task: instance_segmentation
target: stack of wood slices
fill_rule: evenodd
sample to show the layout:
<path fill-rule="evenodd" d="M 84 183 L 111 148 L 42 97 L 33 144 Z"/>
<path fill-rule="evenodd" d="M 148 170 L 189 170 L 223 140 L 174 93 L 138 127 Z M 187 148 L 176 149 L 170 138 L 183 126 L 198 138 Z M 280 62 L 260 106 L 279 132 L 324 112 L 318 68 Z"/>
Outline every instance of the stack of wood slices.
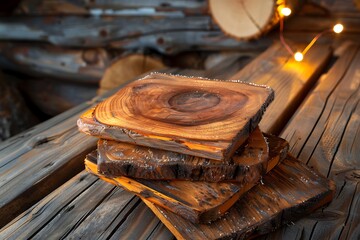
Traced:
<path fill-rule="evenodd" d="M 295 159 L 287 155 L 288 143 L 280 138 L 262 133 L 258 125 L 265 110 L 274 98 L 274 91 L 268 87 L 233 81 L 210 80 L 160 74 L 151 74 L 126 86 L 114 95 L 82 115 L 78 122 L 80 131 L 99 138 L 97 150 L 88 155 L 85 161 L 86 169 L 104 180 L 119 186 L 138 195 L 153 211 L 177 238 L 218 238 L 235 237 L 240 238 L 263 234 L 316 209 L 332 199 L 334 192 L 334 184 L 316 173 Z"/>

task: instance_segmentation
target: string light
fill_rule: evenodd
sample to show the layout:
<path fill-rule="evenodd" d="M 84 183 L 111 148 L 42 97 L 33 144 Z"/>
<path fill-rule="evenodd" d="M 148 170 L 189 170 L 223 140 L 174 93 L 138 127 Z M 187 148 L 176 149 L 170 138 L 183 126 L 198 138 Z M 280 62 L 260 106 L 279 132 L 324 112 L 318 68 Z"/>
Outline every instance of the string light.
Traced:
<path fill-rule="evenodd" d="M 338 34 L 340 33 L 344 30 L 344 26 L 342 24 L 338 23 L 331 29 L 326 30 L 317 34 L 305 48 L 302 52 L 298 51 L 294 53 L 294 52 L 291 48 L 286 42 L 283 35 L 284 27 L 284 17 L 289 16 L 291 13 L 291 9 L 287 7 L 283 7 L 278 9 L 280 26 L 280 35 L 279 33 L 280 40 L 283 45 L 288 52 L 294 57 L 295 61 L 301 62 L 304 58 L 305 55 L 315 43 L 322 35 L 326 33 L 333 32 Z"/>
<path fill-rule="evenodd" d="M 287 17 L 288 16 L 290 15 L 292 11 L 291 10 L 290 8 L 286 7 L 285 7 L 280 10 L 280 11 L 282 15 Z"/>
<path fill-rule="evenodd" d="M 344 28 L 342 24 L 339 23 L 335 25 L 334 24 L 333 31 L 338 34 L 342 32 Z"/>
<path fill-rule="evenodd" d="M 294 55 L 294 58 L 296 61 L 301 62 L 302 61 L 304 56 L 303 55 L 302 53 L 298 51 L 298 53 L 297 51 Z"/>
<path fill-rule="evenodd" d="M 290 46 L 287 44 L 284 38 L 283 33 L 284 29 L 284 25 L 283 16 L 281 14 L 281 10 L 278 12 L 280 12 L 279 16 L 280 26 L 280 30 L 279 34 L 280 40 L 283 45 L 286 49 L 291 55 L 294 55 L 294 53 Z M 282 9 L 284 9 L 283 7 Z"/>

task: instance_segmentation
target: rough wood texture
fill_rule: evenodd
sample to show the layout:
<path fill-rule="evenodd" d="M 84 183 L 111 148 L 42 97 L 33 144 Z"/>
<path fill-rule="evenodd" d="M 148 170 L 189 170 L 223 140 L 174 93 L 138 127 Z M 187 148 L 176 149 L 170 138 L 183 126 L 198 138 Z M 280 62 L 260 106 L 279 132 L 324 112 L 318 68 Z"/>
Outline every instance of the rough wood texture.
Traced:
<path fill-rule="evenodd" d="M 100 48 L 80 49 L 73 49 L 57 47 L 49 45 L 34 44 L 14 43 L 4 42 L 0 44 L 0 66 L 5 69 L 15 70 L 31 76 L 42 78 L 50 78 L 61 79 L 65 81 L 77 82 L 78 83 L 98 85 L 99 82 L 107 66 L 109 65 L 111 58 L 106 50 Z M 112 53 L 115 55 L 114 50 Z"/>
<path fill-rule="evenodd" d="M 9 18 L 5 17 L 0 17 L 0 40 L 23 41 L 25 40 L 50 43 L 54 45 L 82 48 L 87 47 L 108 47 L 122 49 L 135 49 L 152 48 L 162 53 L 174 53 L 185 50 L 194 49 L 211 49 L 215 50 L 226 49 L 254 49 L 269 43 L 269 39 L 265 39 L 250 43 L 240 42 L 225 36 L 212 22 L 209 16 L 185 17 L 176 17 L 172 18 L 160 17 L 117 17 L 111 16 L 103 17 L 91 16 L 93 17 L 77 16 L 39 16 L 35 17 L 13 17 Z"/>
<path fill-rule="evenodd" d="M 285 29 L 286 33 L 297 32 L 309 32 L 318 33 L 325 30 L 329 30 L 331 31 L 333 27 L 337 22 L 341 22 L 344 26 L 344 34 L 357 33 L 357 35 L 360 31 L 359 25 L 360 21 L 360 17 L 354 18 L 342 18 L 339 20 L 326 16 L 325 17 L 313 16 L 303 16 L 305 17 L 298 16 L 300 17 L 293 18 L 286 22 Z M 330 32 L 329 35 L 333 35 L 333 39 L 339 37 L 334 33 Z"/>
<path fill-rule="evenodd" d="M 237 150 L 230 160 L 230 163 L 223 163 L 215 160 L 201 158 L 173 152 L 112 141 L 103 140 L 99 140 L 98 145 L 98 171 L 102 174 L 108 177 L 125 176 L 136 178 L 170 180 L 170 179 L 199 181 L 216 182 L 227 180 L 235 181 L 240 184 L 258 181 L 263 174 L 267 166 L 268 156 L 268 146 L 259 128 L 256 128 L 250 135 L 244 147 Z M 284 143 L 278 145 L 286 145 L 285 140 Z"/>
<path fill-rule="evenodd" d="M 316 7 L 321 8 L 322 12 L 326 15 L 330 15 L 337 18 L 340 16 L 352 17 L 356 17 L 360 16 L 360 12 L 359 11 L 356 7 L 357 7 L 356 0 L 311 0 L 306 2 L 313 5 Z"/>
<path fill-rule="evenodd" d="M 327 45 L 322 45 L 314 46 L 307 54 L 305 59 L 300 63 L 296 62 L 293 57 L 289 55 L 281 44 L 273 44 L 270 48 L 241 70 L 230 79 L 240 79 L 244 81 L 267 85 L 271 87 L 274 91 L 276 96 L 273 102 L 265 113 L 259 125 L 261 129 L 265 132 L 273 134 L 279 134 L 281 130 L 290 118 L 295 110 L 300 105 L 301 101 L 316 81 L 329 60 L 332 52 Z M 295 48 L 303 49 L 303 45 L 296 45 Z"/>
<path fill-rule="evenodd" d="M 86 169 L 90 172 L 97 175 L 102 179 L 109 182 L 122 187 L 136 194 L 141 197 L 146 199 L 195 223 L 200 222 L 208 222 L 217 219 L 221 216 L 246 192 L 257 184 L 260 179 L 254 179 L 245 184 L 220 182 L 222 183 L 212 183 L 200 181 L 181 181 L 175 180 L 171 181 L 134 179 L 122 176 L 113 178 L 109 178 L 97 172 L 97 167 L 96 152 L 91 153 L 93 154 L 88 155 L 85 161 Z M 271 144 L 270 164 L 266 170 L 268 172 L 276 165 L 285 158 L 287 150 L 287 146 L 284 141 L 273 136 L 269 136 L 268 140 Z"/>
<path fill-rule="evenodd" d="M 1 40 L 20 40 L 45 41 L 56 45 L 84 47 L 96 47 L 108 45 L 110 41 L 117 39 L 132 38 L 144 35 L 149 35 L 161 31 L 171 31 L 184 30 L 184 28 L 189 31 L 194 30 L 209 30 L 211 26 L 209 17 L 192 17 L 176 18 L 154 17 L 116 17 L 112 16 L 100 18 L 95 16 L 88 17 L 78 16 L 50 16 L 42 17 L 23 17 L 1 18 Z"/>
<path fill-rule="evenodd" d="M 270 232 L 284 224 L 299 218 L 311 212 L 332 200 L 335 192 L 335 187 L 334 183 L 321 176 L 292 157 L 288 157 L 264 177 L 263 183 L 256 186 L 245 195 L 230 209 L 229 213 L 225 215 L 220 219 L 209 224 L 194 224 L 179 217 L 177 215 L 158 206 L 143 198 L 143 200 L 178 239 L 224 239 L 231 238 L 242 239 Z"/>
<path fill-rule="evenodd" d="M 68 149 L 72 150 L 75 145 L 72 141 L 63 141 L 61 147 L 57 147 L 62 135 L 56 135 L 56 128 L 67 130 L 63 125 L 59 125 L 71 118 L 73 125 L 79 113 L 84 111 L 92 105 L 104 99 L 100 97 L 81 105 L 43 123 L 34 128 L 20 134 L 1 143 L 0 148 L 2 158 L 7 155 L 6 163 L 15 162 L 28 151 L 33 151 L 33 146 L 49 138 L 53 140 L 46 144 L 41 144 L 43 150 L 33 154 L 28 154 L 21 160 L 33 162 L 31 170 L 35 177 L 39 177 L 39 172 L 45 173 L 39 179 L 45 179 L 41 183 L 49 188 L 44 192 L 36 192 L 32 189 L 25 200 L 30 200 L 30 203 L 26 201 L 17 202 L 18 211 L 11 214 L 1 214 L 3 222 L 7 222 L 21 212 L 26 211 L 22 215 L 11 223 L 9 228 L 14 236 L 41 238 L 51 235 L 69 237 L 76 232 L 84 235 L 84 238 L 95 238 L 100 235 L 106 238 L 125 236 L 129 236 L 137 239 L 142 237 L 146 238 L 156 232 L 161 238 L 170 239 L 169 233 L 166 229 L 143 204 L 132 205 L 130 200 L 129 205 L 134 213 L 127 215 L 122 215 L 123 208 L 114 209 L 113 207 L 107 207 L 107 196 L 112 196 L 112 191 L 105 187 L 107 183 L 100 183 L 101 187 L 94 190 L 95 185 L 90 184 L 81 188 L 80 193 L 89 193 L 97 198 L 89 202 L 89 196 L 73 191 L 69 184 L 77 184 L 83 178 L 74 178 L 67 184 L 52 192 L 58 186 L 52 180 L 56 178 L 57 182 L 64 182 L 73 173 L 67 170 L 65 178 L 54 174 L 60 165 L 54 164 L 46 169 L 50 171 L 43 171 L 41 165 L 37 167 L 37 161 L 43 159 L 38 157 L 44 150 L 52 149 L 55 158 L 61 155 L 60 150 Z M 293 79 L 286 72 L 294 65 L 286 64 L 290 57 L 280 44 L 277 48 L 272 47 L 267 50 L 250 64 L 251 68 L 246 68 L 246 74 L 243 80 L 254 81 L 262 76 L 271 77 L 272 81 L 282 80 L 281 83 L 285 86 L 289 86 L 293 82 L 307 82 L 306 74 L 299 74 L 300 70 L 305 72 L 304 68 L 299 68 Z M 218 72 L 212 71 L 205 72 L 173 70 L 168 73 L 193 76 L 199 74 L 204 74 L 209 78 L 223 78 L 222 75 L 230 76 L 240 69 L 233 68 L 237 64 L 221 64 L 222 68 L 218 69 Z M 315 68 L 308 68 L 310 76 L 315 72 L 324 71 L 324 56 L 329 54 L 328 49 L 321 44 L 317 44 L 309 51 L 314 55 L 311 65 Z M 23 189 L 30 188 L 33 184 L 26 184 L 30 177 L 19 174 L 16 178 L 23 178 L 18 181 L 19 186 L 25 185 Z M 262 125 L 264 129 L 270 129 L 274 126 L 284 127 L 276 124 L 279 116 L 275 116 L 273 120 Z M 284 91 L 278 90 L 276 98 L 288 99 L 286 97 L 290 91 Z M 67 159 L 73 159 L 79 151 L 66 151 Z M 96 225 L 97 232 L 90 231 L 87 227 L 90 223 Z M 296 238 L 297 233 L 290 230 L 287 235 L 292 239 Z M 53 211 L 41 211 L 51 206 L 57 208 Z M 95 147 L 96 140 L 83 147 Z M 356 184 L 348 185 L 344 189 L 355 189 Z M 58 196 L 69 197 L 70 201 L 64 201 Z M 288 118 L 284 119 L 282 114 L 282 122 L 287 122 L 291 115 L 286 115 Z M 76 159 L 79 165 L 83 166 L 83 159 Z M 29 209 L 39 198 L 44 198 L 38 203 Z M 252 48 L 258 46 L 256 42 L 249 44 Z M 299 101 L 306 95 L 304 91 L 299 97 Z M 292 93 L 303 88 L 293 88 Z M 48 232 L 41 231 L 46 225 Z M 282 106 L 284 100 L 276 103 Z M 17 162 L 18 166 L 22 166 L 22 162 Z M 72 200 L 76 200 L 76 204 L 72 204 Z M 110 216 L 107 219 L 101 216 Z M 346 201 L 353 198 L 342 199 Z M 75 136 L 82 134 L 77 132 Z M 34 196 L 38 197 L 34 201 Z M 110 218 L 114 221 L 109 222 Z M 82 224 L 83 220 L 87 223 Z"/>
<path fill-rule="evenodd" d="M 203 0 L 194 1 L 180 0 L 134 0 L 130 1 L 124 0 L 98 0 L 94 1 L 78 0 L 32 0 L 22 0 L 15 11 L 16 14 L 23 15 L 60 15 L 64 14 L 99 15 L 137 15 L 141 16 L 146 15 L 156 15 L 160 16 L 165 15 L 169 16 L 194 15 L 206 13 L 207 7 L 207 1 Z"/>
<path fill-rule="evenodd" d="M 100 238 L 119 239 L 119 236 L 129 239 L 140 239 L 149 237 L 149 239 L 158 239 L 155 237 L 160 237 L 160 239 L 171 239 L 172 235 L 140 200 L 130 193 L 98 179 L 87 172 L 83 171 L 68 182 L 47 196 L 40 202 L 28 209 L 23 215 L 0 231 L 0 239 L 6 239 L 47 238 L 71 238 L 75 239 L 79 238 L 90 239 Z M 141 227 L 141 222 L 146 223 Z M 47 231 L 41 231 L 44 227 Z"/>
<path fill-rule="evenodd" d="M 96 143 L 96 139 L 76 134 L 76 126 L 74 126 L 77 116 L 73 116 L 55 127 L 43 131 L 39 134 L 31 137 L 16 148 L 5 148 L 10 153 L 6 155 L 2 154 L 0 160 L 0 173 L 1 177 L 0 190 L 0 216 L 0 226 L 2 226 L 18 214 L 48 193 L 78 172 L 83 168 L 82 160 L 87 153 L 93 149 Z M 36 159 L 37 163 L 35 165 L 33 159 Z M 79 148 L 73 148 L 76 144 Z"/>
<path fill-rule="evenodd" d="M 360 64 L 360 53 L 359 46 L 344 44 L 335 52 L 338 58 L 327 74 L 322 77 L 314 89 L 298 110 L 286 128 L 281 135 L 290 141 L 292 153 L 305 163 L 329 178 L 334 180 L 338 188 L 334 199 L 329 206 L 299 221 L 295 225 L 287 227 L 282 231 L 277 232 L 267 238 L 274 239 L 285 238 L 290 235 L 303 239 L 359 239 L 360 234 L 359 221 L 360 223 L 359 206 L 360 193 L 359 188 L 359 173 L 360 165 L 358 160 L 360 146 L 359 135 L 360 124 L 359 120 L 360 110 L 359 106 L 360 94 L 358 71 Z"/>
<path fill-rule="evenodd" d="M 105 101 L 99 104 L 92 113 L 86 112 L 78 121 L 79 130 L 90 135 L 145 146 L 223 161 L 228 161 L 236 149 L 244 143 L 253 129 L 257 126 L 263 113 L 274 97 L 272 90 L 264 86 L 258 86 L 237 82 L 209 80 L 159 74 L 152 74 L 130 84 Z"/>

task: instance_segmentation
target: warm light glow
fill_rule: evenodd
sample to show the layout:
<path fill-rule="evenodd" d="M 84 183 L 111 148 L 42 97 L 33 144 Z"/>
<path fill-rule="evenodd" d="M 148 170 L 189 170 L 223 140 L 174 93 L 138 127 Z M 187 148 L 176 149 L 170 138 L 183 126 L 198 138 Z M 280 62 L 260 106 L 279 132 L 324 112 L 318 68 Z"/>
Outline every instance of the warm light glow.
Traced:
<path fill-rule="evenodd" d="M 294 55 L 294 59 L 299 62 L 301 62 L 303 59 L 303 54 L 300 52 L 296 52 Z"/>
<path fill-rule="evenodd" d="M 282 8 L 280 12 L 281 12 L 281 14 L 285 16 L 289 16 L 291 13 L 292 12 L 290 8 L 286 7 L 285 7 L 283 8 Z"/>
<path fill-rule="evenodd" d="M 339 24 L 334 25 L 333 30 L 335 33 L 341 33 L 342 32 L 344 28 L 342 24 L 339 23 Z"/>

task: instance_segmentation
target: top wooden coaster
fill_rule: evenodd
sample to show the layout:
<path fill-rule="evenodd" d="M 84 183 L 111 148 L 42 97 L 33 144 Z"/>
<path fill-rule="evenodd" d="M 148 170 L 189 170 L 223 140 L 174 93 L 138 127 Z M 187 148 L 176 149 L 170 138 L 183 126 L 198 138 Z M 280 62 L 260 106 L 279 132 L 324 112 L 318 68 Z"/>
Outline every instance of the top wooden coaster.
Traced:
<path fill-rule="evenodd" d="M 78 122 L 79 129 L 88 134 L 104 138 L 167 150 L 217 160 L 228 160 L 239 146 L 245 142 L 251 132 L 258 124 L 266 108 L 274 98 L 273 90 L 268 87 L 232 81 L 209 80 L 198 78 L 191 78 L 161 74 L 151 74 L 140 80 L 130 83 L 114 95 L 82 115 Z"/>

